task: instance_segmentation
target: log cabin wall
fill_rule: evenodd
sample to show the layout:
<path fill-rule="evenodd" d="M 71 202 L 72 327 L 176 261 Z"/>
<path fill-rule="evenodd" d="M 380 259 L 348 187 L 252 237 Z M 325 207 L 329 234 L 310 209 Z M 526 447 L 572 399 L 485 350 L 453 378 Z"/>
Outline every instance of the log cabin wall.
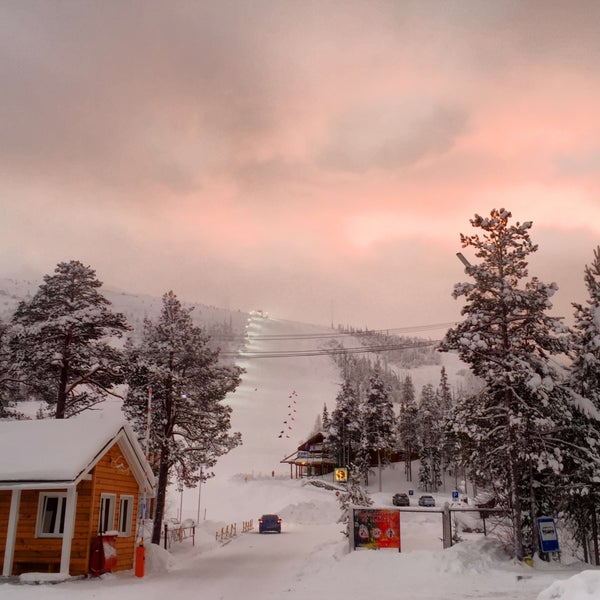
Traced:
<path fill-rule="evenodd" d="M 133 568 L 134 553 L 137 525 L 137 516 L 139 500 L 139 485 L 129 465 L 118 444 L 114 444 L 95 467 L 93 471 L 93 499 L 91 516 L 90 544 L 98 533 L 100 517 L 101 493 L 116 494 L 115 521 L 115 530 L 118 526 L 121 496 L 133 496 L 132 512 L 131 536 L 118 536 L 116 540 L 117 562 L 116 570 L 127 570 Z"/>
<path fill-rule="evenodd" d="M 54 492 L 58 490 L 22 490 L 21 495 L 13 564 L 13 575 L 18 575 L 25 572 L 59 572 L 62 543 L 62 538 L 37 538 L 36 533 L 36 528 L 40 494 L 46 492 Z"/>

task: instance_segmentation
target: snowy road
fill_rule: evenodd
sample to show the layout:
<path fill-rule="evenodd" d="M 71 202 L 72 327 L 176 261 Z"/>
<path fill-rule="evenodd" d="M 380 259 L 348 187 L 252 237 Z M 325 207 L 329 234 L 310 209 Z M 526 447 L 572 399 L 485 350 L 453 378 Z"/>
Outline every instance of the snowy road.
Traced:
<path fill-rule="evenodd" d="M 295 521 L 285 520 L 282 534 L 259 534 L 255 531 L 240 534 L 224 545 L 203 545 L 202 540 L 195 547 L 188 543 L 174 547 L 168 568 L 153 568 L 168 555 L 163 551 L 149 557 L 147 576 L 139 580 L 130 573 L 106 575 L 99 579 L 71 581 L 54 585 L 28 585 L 0 584 L 0 600 L 167 600 L 171 598 L 179 600 L 287 600 L 363 598 L 375 597 L 379 600 L 533 600 L 555 580 L 568 578 L 574 571 L 547 571 L 516 565 L 502 557 L 491 540 L 460 544 L 449 550 L 433 549 L 414 549 L 399 553 L 395 551 L 359 551 L 348 553 L 347 541 L 340 535 L 340 525 L 333 522 L 315 523 L 316 516 L 329 514 L 328 501 L 320 505 L 315 501 L 315 490 L 307 490 L 306 502 L 287 508 L 295 512 Z M 420 539 L 419 546 L 434 543 L 438 524 L 432 513 L 429 519 L 422 515 L 410 525 L 405 521 L 407 546 Z"/>

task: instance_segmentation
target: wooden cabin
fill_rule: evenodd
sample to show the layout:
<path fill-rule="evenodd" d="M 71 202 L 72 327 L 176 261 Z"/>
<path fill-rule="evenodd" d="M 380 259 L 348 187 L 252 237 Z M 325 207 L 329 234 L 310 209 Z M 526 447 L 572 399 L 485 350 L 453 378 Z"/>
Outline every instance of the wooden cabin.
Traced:
<path fill-rule="evenodd" d="M 296 451 L 283 459 L 279 462 L 290 464 L 290 478 L 299 478 L 315 476 L 320 476 L 332 472 L 337 463 L 324 449 L 324 437 L 323 433 L 319 432 L 301 444 Z"/>
<path fill-rule="evenodd" d="M 72 419 L 7 421 L 0 422 L 0 566 L 3 577 L 29 573 L 59 573 L 65 577 L 133 569 L 140 506 L 147 505 L 156 490 L 154 477 L 134 433 L 127 423 L 84 416 Z"/>

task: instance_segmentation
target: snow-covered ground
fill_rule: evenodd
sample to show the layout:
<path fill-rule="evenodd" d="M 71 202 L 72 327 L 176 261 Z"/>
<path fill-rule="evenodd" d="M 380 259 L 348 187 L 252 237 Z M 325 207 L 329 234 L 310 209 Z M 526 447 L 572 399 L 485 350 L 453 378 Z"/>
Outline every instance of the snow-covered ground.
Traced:
<path fill-rule="evenodd" d="M 100 578 L 34 585 L 23 583 L 0 583 L 0 600 L 148 600 L 157 599 L 252 600 L 364 598 L 422 600 L 504 600 L 598 600 L 600 596 L 600 571 L 575 563 L 535 563 L 533 567 L 516 564 L 505 555 L 496 539 L 472 534 L 449 550 L 442 550 L 441 514 L 428 510 L 401 514 L 402 550 L 349 551 L 347 539 L 340 533 L 338 502 L 333 491 L 312 485 L 306 480 L 290 479 L 289 465 L 279 463 L 310 434 L 325 402 L 332 410 L 340 376 L 327 356 L 247 359 L 243 365 L 247 370 L 241 387 L 228 400 L 234 409 L 233 428 L 242 432 L 245 443 L 218 462 L 215 477 L 195 490 L 170 493 L 168 509 L 171 518 L 195 519 L 200 513 L 200 523 L 194 545 L 188 540 L 174 546 L 169 553 L 157 547 L 148 546 L 145 578 L 136 578 L 132 572 L 104 575 Z M 385 470 L 381 493 L 375 480 L 371 493 L 376 505 L 391 507 L 391 494 L 417 488 L 405 481 L 402 464 Z M 258 335 L 317 332 L 316 328 L 271 319 L 253 318 L 248 329 Z M 258 534 L 256 529 L 241 534 L 241 522 L 257 518 L 264 512 L 277 512 L 283 519 L 282 534 Z M 248 350 L 297 349 L 316 348 L 318 340 L 263 340 L 256 338 L 248 344 Z M 239 527 L 237 535 L 223 542 L 215 540 L 215 533 L 233 522 Z M 451 483 L 443 493 L 435 494 L 437 507 L 451 499 Z M 110 403 L 101 418 L 114 418 L 115 404 Z M 92 426 L 97 415 L 87 415 L 86 426 Z"/>

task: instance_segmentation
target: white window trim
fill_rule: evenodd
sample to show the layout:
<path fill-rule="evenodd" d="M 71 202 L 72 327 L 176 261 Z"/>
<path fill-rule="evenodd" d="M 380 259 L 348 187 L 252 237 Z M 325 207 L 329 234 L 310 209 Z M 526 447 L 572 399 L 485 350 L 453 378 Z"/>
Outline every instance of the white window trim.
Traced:
<path fill-rule="evenodd" d="M 36 537 L 41 538 L 62 538 L 64 533 L 60 531 L 60 525 L 61 521 L 64 523 L 66 515 L 67 492 L 40 492 L 38 500 L 38 512 L 36 526 Z M 57 498 L 58 502 L 57 515 L 54 530 L 53 532 L 43 532 L 43 526 L 44 520 L 46 513 L 45 509 L 47 500 L 51 498 Z"/>
<path fill-rule="evenodd" d="M 103 534 L 111 532 L 114 532 L 115 526 L 116 495 L 117 494 L 102 493 L 100 499 L 98 529 L 98 533 Z M 109 505 L 108 519 L 106 519 L 107 525 L 106 529 L 103 531 L 103 517 L 105 517 L 104 511 L 107 501 Z"/>
<path fill-rule="evenodd" d="M 119 537 L 127 537 L 131 536 L 133 519 L 134 497 L 133 495 L 120 495 L 119 510 L 118 533 Z M 123 508 L 125 503 L 127 506 L 127 521 L 125 524 L 125 528 L 122 528 L 123 522 Z"/>

